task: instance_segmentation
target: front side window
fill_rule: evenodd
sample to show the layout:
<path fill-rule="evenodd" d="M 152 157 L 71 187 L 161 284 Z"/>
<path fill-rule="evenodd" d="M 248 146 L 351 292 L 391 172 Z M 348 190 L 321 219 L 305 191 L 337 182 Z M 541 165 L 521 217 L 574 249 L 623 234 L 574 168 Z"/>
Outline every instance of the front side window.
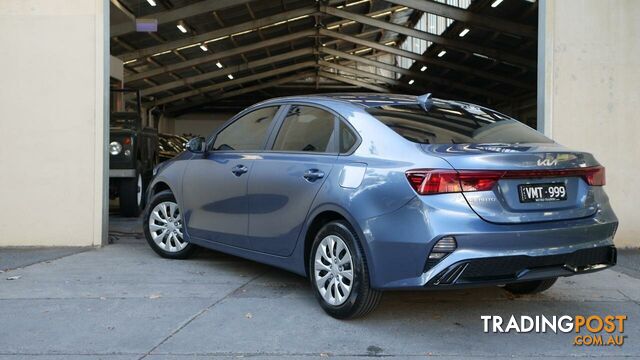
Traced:
<path fill-rule="evenodd" d="M 224 129 L 217 135 L 213 146 L 213 150 L 238 150 L 251 151 L 262 150 L 266 140 L 269 127 L 278 109 L 278 106 L 262 108 L 246 114 L 235 121 Z"/>
<path fill-rule="evenodd" d="M 334 131 L 336 116 L 322 109 L 306 106 L 293 105 L 290 108 L 284 120 L 274 143 L 273 150 L 282 151 L 305 152 L 333 153 L 337 152 L 334 148 Z"/>

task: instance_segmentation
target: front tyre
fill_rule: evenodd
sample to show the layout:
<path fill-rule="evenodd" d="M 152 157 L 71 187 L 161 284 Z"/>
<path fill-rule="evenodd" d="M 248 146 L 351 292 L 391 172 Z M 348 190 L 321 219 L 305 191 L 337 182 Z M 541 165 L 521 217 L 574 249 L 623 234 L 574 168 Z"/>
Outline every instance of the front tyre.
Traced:
<path fill-rule="evenodd" d="M 315 295 L 324 311 L 333 317 L 339 319 L 345 319 L 361 317 L 374 310 L 380 301 L 382 292 L 370 288 L 369 274 L 365 256 L 358 239 L 357 235 L 345 221 L 331 221 L 321 228 L 315 237 L 309 258 L 309 278 Z"/>
<path fill-rule="evenodd" d="M 143 220 L 143 226 L 146 239 L 148 243 L 155 252 L 164 258 L 179 259 L 184 259 L 190 256 L 195 246 L 185 241 L 183 233 L 183 226 L 181 213 L 176 200 L 170 191 L 164 191 L 155 195 L 146 209 Z"/>

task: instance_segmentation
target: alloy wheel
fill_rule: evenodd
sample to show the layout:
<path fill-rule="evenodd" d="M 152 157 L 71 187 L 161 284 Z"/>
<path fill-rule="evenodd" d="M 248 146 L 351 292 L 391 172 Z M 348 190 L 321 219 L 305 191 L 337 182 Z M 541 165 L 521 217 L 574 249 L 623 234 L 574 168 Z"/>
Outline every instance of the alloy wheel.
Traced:
<path fill-rule="evenodd" d="M 330 305 L 337 306 L 343 304 L 347 299 L 352 291 L 354 274 L 352 256 L 345 242 L 338 235 L 330 235 L 322 239 L 315 252 L 314 269 L 314 278 L 316 286 L 323 299 Z"/>
<path fill-rule="evenodd" d="M 167 252 L 178 252 L 184 249 L 188 244 L 184 239 L 182 231 L 182 221 L 180 212 L 177 203 L 170 201 L 166 201 L 158 204 L 153 208 L 149 217 L 149 231 L 152 239 L 159 248 Z"/>

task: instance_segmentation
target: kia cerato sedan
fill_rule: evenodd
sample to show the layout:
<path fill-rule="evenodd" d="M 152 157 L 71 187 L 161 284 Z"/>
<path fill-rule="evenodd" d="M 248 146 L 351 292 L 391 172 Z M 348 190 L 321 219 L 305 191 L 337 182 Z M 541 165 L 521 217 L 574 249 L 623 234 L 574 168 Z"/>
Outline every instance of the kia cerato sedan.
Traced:
<path fill-rule="evenodd" d="M 510 117 L 481 106 L 423 96 L 376 94 L 336 94 L 271 99 L 240 112 L 207 139 L 197 137 L 187 144 L 188 151 L 159 166 L 149 188 L 143 228 L 150 247 L 165 258 L 186 258 L 197 245 L 275 266 L 306 276 L 323 310 L 337 318 L 350 318 L 364 315 L 376 307 L 383 291 L 393 289 L 445 289 L 472 286 L 501 285 L 508 291 L 520 294 L 540 292 L 551 287 L 558 277 L 582 274 L 613 266 L 617 260 L 613 239 L 618 222 L 604 191 L 605 171 L 591 154 L 569 150 Z"/>

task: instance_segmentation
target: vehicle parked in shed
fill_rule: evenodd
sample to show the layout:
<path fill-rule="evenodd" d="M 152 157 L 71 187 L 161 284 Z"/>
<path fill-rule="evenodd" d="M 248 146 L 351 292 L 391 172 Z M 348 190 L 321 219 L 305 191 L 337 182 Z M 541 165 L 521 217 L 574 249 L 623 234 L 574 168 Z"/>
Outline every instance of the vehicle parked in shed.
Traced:
<path fill-rule="evenodd" d="M 120 212 L 123 216 L 132 217 L 138 216 L 144 207 L 144 194 L 147 185 L 152 176 L 153 168 L 158 164 L 158 134 L 156 129 L 142 126 L 140 94 L 138 90 L 130 89 L 111 89 L 110 137 L 109 142 L 109 193 L 110 199 L 119 198 Z M 126 101 L 133 95 L 134 99 L 132 104 Z"/>
<path fill-rule="evenodd" d="M 174 134 L 159 133 L 158 146 L 159 163 L 166 161 L 175 157 L 185 150 L 188 139 Z"/>
<path fill-rule="evenodd" d="M 309 278 L 310 285 L 323 310 L 338 319 L 362 316 L 376 307 L 383 291 L 394 289 L 441 289 L 495 285 L 517 294 L 538 293 L 551 287 L 558 277 L 583 274 L 607 268 L 616 264 L 616 249 L 613 242 L 618 223 L 605 192 L 605 170 L 591 154 L 568 149 L 514 119 L 490 109 L 468 103 L 418 96 L 383 94 L 330 94 L 271 99 L 240 112 L 208 138 L 193 138 L 188 145 L 189 151 L 160 165 L 150 186 L 149 201 L 143 220 L 144 233 L 153 251 L 166 258 L 186 258 L 198 245 L 287 269 Z"/>

